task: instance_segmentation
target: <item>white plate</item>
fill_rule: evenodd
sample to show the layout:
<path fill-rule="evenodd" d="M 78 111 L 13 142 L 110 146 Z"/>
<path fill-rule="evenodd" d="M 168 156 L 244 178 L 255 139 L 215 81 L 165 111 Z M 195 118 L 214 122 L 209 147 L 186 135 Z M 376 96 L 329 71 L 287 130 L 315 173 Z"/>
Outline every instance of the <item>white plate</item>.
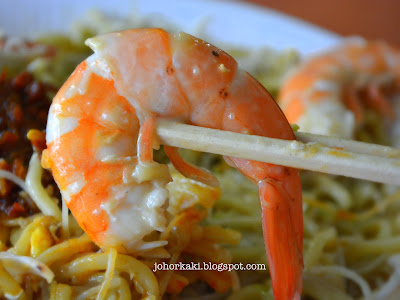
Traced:
<path fill-rule="evenodd" d="M 337 44 L 340 39 L 338 35 L 294 18 L 264 8 L 235 1 L 189 0 L 139 0 L 133 1 L 127 0 L 123 1 L 103 0 L 70 0 L 66 1 L 44 0 L 3 0 L 0 4 L 0 27 L 6 34 L 27 37 L 33 37 L 39 33 L 61 31 L 66 31 L 74 20 L 82 18 L 89 9 L 96 8 L 112 13 L 126 15 L 134 11 L 142 15 L 155 14 L 162 14 L 177 25 L 184 31 L 194 34 L 196 26 L 200 22 L 205 22 L 205 36 L 212 42 L 216 43 L 220 42 L 250 47 L 269 46 L 279 50 L 291 47 L 299 50 L 301 54 L 309 54 Z"/>

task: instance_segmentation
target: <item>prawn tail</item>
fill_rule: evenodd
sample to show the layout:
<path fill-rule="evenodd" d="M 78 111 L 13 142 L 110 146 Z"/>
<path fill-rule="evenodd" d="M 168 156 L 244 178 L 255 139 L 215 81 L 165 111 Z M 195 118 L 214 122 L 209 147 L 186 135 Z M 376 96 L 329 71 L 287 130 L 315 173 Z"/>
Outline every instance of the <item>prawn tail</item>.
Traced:
<path fill-rule="evenodd" d="M 259 188 L 262 212 L 264 238 L 274 293 L 276 300 L 285 300 L 300 299 L 302 288 L 302 271 L 303 267 L 302 254 L 302 216 L 301 205 L 286 191 L 282 182 L 270 178 L 260 181 Z"/>

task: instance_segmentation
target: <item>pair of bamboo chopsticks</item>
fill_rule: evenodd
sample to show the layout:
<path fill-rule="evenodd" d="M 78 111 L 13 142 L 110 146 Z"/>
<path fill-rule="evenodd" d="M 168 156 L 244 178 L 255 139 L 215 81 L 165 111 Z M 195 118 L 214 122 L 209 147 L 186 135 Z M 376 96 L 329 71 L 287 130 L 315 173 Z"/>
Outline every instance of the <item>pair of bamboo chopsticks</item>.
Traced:
<path fill-rule="evenodd" d="M 276 164 L 295 168 L 351 177 L 389 184 L 400 185 L 400 149 L 331 137 L 310 134 L 299 132 L 295 133 L 297 141 L 291 141 L 237 133 L 188 125 L 159 119 L 156 130 L 160 143 L 171 146 L 235 157 Z"/>

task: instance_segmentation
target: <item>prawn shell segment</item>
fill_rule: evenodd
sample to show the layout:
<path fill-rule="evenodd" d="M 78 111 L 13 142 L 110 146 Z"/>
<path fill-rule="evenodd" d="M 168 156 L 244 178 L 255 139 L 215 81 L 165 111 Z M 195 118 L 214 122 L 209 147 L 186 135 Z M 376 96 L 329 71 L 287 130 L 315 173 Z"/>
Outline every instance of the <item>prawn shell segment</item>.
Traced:
<path fill-rule="evenodd" d="M 80 225 L 95 243 L 105 248 L 115 247 L 122 251 L 130 251 L 136 247 L 135 243 L 140 244 L 142 237 L 156 229 L 163 230 L 165 223 L 163 210 L 156 208 L 163 205 L 167 197 L 167 192 L 161 188 L 154 188 L 151 182 L 141 186 L 131 177 L 137 166 L 136 142 L 139 130 L 139 123 L 133 106 L 123 97 L 117 94 L 112 80 L 106 79 L 89 69 L 88 63 L 97 64 L 96 60 L 88 59 L 79 66 L 57 94 L 50 109 L 47 132 L 48 149 L 45 151 L 43 159 L 45 165 L 50 168 L 68 206 Z M 153 190 L 160 193 L 161 203 L 156 203 L 154 207 L 147 208 L 148 196 L 158 199 Z M 130 211 L 130 215 L 123 217 L 124 210 Z"/>
<path fill-rule="evenodd" d="M 234 78 L 238 69 L 237 62 L 230 55 L 214 46 L 202 40 L 185 33 L 180 33 L 172 37 L 171 44 L 173 63 L 177 78 L 190 104 L 190 113 L 188 121 L 189 123 L 211 128 L 222 128 L 223 119 L 227 101 L 231 93 L 230 88 Z"/>
<path fill-rule="evenodd" d="M 129 30 L 107 34 L 88 39 L 86 42 L 106 63 L 111 72 L 118 93 L 126 98 L 137 110 L 138 117 L 142 121 L 151 113 L 165 117 L 179 119 L 186 118 L 190 108 L 184 92 L 181 89 L 175 75 L 175 71 L 172 62 L 172 58 L 170 44 L 170 36 L 164 31 L 160 29 L 144 29 L 142 30 Z"/>

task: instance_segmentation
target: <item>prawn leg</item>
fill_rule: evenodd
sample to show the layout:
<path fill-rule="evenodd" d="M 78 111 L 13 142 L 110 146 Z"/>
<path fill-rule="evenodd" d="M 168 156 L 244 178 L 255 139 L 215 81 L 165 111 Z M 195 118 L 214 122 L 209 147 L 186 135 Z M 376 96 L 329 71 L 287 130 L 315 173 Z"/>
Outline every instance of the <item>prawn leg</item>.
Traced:
<path fill-rule="evenodd" d="M 179 154 L 177 148 L 169 146 L 164 146 L 164 150 L 166 154 L 169 158 L 173 166 L 184 176 L 193 180 L 198 181 L 211 186 L 219 186 L 219 182 L 211 173 L 204 169 L 193 165 L 183 160 Z"/>
<path fill-rule="evenodd" d="M 387 99 L 383 96 L 378 87 L 374 85 L 369 85 L 367 88 L 367 93 L 368 95 L 367 100 L 369 100 L 369 104 L 375 109 L 383 116 L 385 116 L 389 118 L 389 119 L 393 121 L 395 119 L 395 115 L 393 110 Z"/>
<path fill-rule="evenodd" d="M 148 162 L 152 162 L 153 160 L 153 139 L 155 127 L 155 123 L 156 119 L 153 115 L 152 117 L 146 118 L 144 122 L 142 123 L 139 131 L 139 135 L 137 143 L 139 161 L 143 163 Z"/>
<path fill-rule="evenodd" d="M 363 107 L 361 102 L 354 89 L 347 89 L 344 93 L 344 101 L 346 105 L 354 114 L 356 122 L 359 125 L 363 123 L 364 121 L 364 116 Z"/>

